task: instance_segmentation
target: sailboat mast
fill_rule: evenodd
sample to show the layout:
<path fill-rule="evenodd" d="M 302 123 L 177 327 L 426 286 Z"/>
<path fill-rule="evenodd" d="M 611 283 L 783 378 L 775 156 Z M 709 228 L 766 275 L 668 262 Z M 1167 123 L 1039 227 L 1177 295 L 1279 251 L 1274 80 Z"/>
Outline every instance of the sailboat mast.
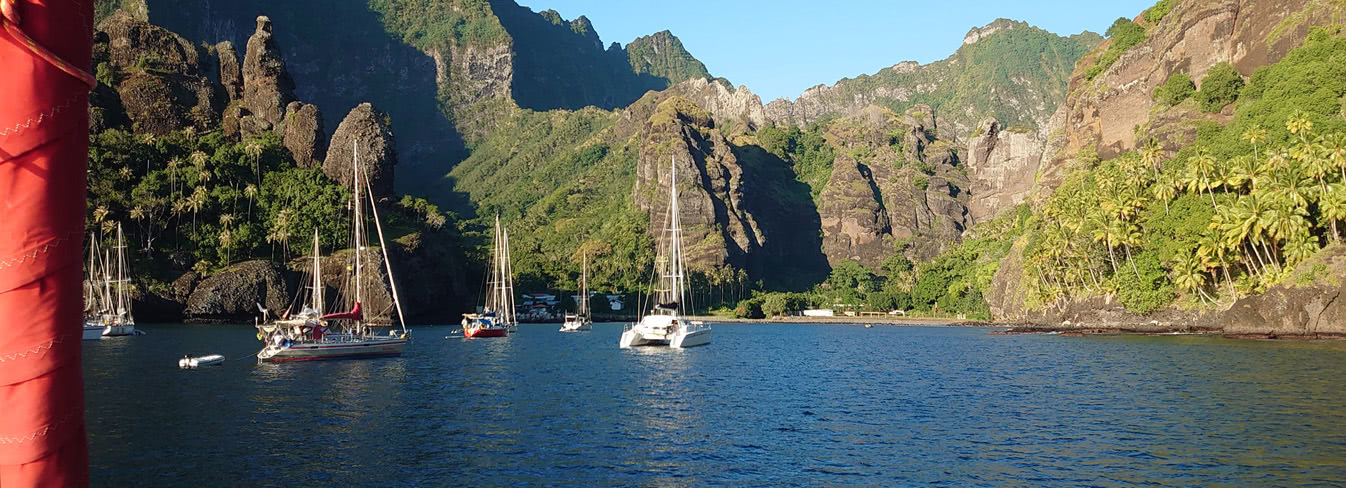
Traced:
<path fill-rule="evenodd" d="M 111 275 L 111 263 L 110 250 L 104 250 L 101 270 L 103 274 L 103 298 L 105 307 L 110 309 L 113 305 L 112 283 L 113 279 Z"/>
<path fill-rule="evenodd" d="M 355 301 L 357 305 L 361 303 L 362 299 L 361 289 L 363 284 L 361 264 L 362 244 L 362 228 L 361 209 L 362 205 L 360 183 L 360 171 L 358 163 L 358 144 L 352 140 L 353 153 L 352 166 L 353 170 L 354 208 L 354 232 L 355 262 L 354 272 L 355 280 Z M 362 320 L 356 320 L 357 329 L 361 324 Z"/>
<path fill-rule="evenodd" d="M 587 291 L 587 253 L 583 255 L 582 262 L 581 293 L 580 310 L 578 314 L 587 316 L 588 312 L 588 299 L 589 299 Z"/>
<path fill-rule="evenodd" d="M 377 233 L 379 238 L 380 248 L 387 275 L 393 302 L 398 314 L 398 320 L 403 332 L 406 332 L 405 316 L 402 309 L 395 278 L 394 278 L 388 253 L 388 247 L 386 244 L 372 190 L 368 177 L 365 181 L 367 192 L 371 206 L 371 210 Z"/>
<path fill-rule="evenodd" d="M 97 305 L 98 297 L 98 290 L 96 280 L 98 273 L 96 266 L 97 242 L 93 233 L 91 233 L 89 239 L 89 260 L 87 276 L 85 285 L 86 293 L 85 311 L 98 311 L 100 307 Z"/>
<path fill-rule="evenodd" d="M 684 293 L 682 279 L 682 259 L 680 247 L 681 239 L 676 172 L 676 158 L 671 158 L 671 202 L 670 206 L 671 220 L 671 240 L 669 244 L 670 252 L 669 266 L 671 274 L 671 293 L 673 293 L 680 309 L 684 304 Z"/>
<path fill-rule="evenodd" d="M 324 295 L 322 287 L 321 274 L 319 241 L 317 228 L 315 226 L 314 233 L 313 247 L 312 292 L 312 305 L 320 316 L 325 313 L 324 304 Z"/>
<path fill-rule="evenodd" d="M 509 241 L 507 228 L 502 228 L 502 234 L 504 243 L 502 253 L 503 258 L 502 273 L 502 279 L 503 283 L 501 289 L 502 297 L 506 305 L 507 323 L 511 325 L 515 324 L 515 309 L 512 279 L 512 264 L 509 251 Z"/>

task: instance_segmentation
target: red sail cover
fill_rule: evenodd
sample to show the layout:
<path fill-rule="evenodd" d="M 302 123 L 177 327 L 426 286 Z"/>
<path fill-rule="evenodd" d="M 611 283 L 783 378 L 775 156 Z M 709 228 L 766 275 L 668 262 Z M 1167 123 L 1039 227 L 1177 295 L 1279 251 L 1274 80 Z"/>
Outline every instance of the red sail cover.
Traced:
<path fill-rule="evenodd" d="M 363 320 L 362 311 L 360 302 L 356 302 L 353 308 L 350 312 L 329 314 L 322 316 L 321 319 L 326 320 L 338 320 L 342 319 L 349 320 Z"/>
<path fill-rule="evenodd" d="M 75 75 L 87 76 L 90 64 L 93 21 L 93 0 L 0 0 L 0 91 L 0 488 L 87 486 L 89 478 L 81 365 L 82 279 L 81 263 L 88 143 L 88 84 Z"/>

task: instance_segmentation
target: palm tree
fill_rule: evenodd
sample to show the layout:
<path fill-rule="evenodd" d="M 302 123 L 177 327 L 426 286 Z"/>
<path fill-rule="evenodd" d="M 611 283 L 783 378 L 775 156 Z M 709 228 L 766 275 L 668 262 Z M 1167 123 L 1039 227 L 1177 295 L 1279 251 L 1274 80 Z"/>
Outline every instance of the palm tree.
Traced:
<path fill-rule="evenodd" d="M 1258 155 L 1258 144 L 1265 141 L 1267 137 L 1267 133 L 1266 129 L 1259 126 L 1255 126 L 1244 131 L 1241 138 L 1252 145 L 1254 150 L 1254 158 L 1261 158 Z"/>
<path fill-rule="evenodd" d="M 1203 301 L 1211 300 L 1203 288 L 1206 282 L 1205 269 L 1209 267 L 1209 261 L 1198 253 L 1187 250 L 1179 253 L 1172 265 L 1172 277 L 1175 284 L 1182 290 L 1188 292 L 1197 291 Z"/>
<path fill-rule="evenodd" d="M 1298 110 L 1288 118 L 1286 125 L 1287 130 L 1292 134 L 1304 137 L 1312 130 L 1313 124 L 1309 119 L 1307 113 L 1302 110 Z"/>
<path fill-rule="evenodd" d="M 279 211 L 273 220 L 272 226 L 266 237 L 267 243 L 280 243 L 282 247 L 285 258 L 288 259 L 288 241 L 291 236 L 290 229 L 294 212 L 292 209 L 286 208 Z"/>
<path fill-rule="evenodd" d="M 181 163 L 181 159 L 178 157 L 172 157 L 167 164 L 167 170 L 170 181 L 170 190 L 175 199 L 177 194 L 176 179 L 177 173 Z"/>
<path fill-rule="evenodd" d="M 1163 202 L 1165 207 L 1165 214 L 1169 215 L 1169 202 L 1176 197 L 1177 191 L 1177 185 L 1171 177 L 1163 176 L 1151 186 L 1151 193 L 1154 198 Z"/>
<path fill-rule="evenodd" d="M 1196 155 L 1189 158 L 1189 165 L 1191 173 L 1188 178 L 1189 184 L 1189 188 L 1194 188 L 1198 191 L 1207 189 L 1213 208 L 1216 204 L 1213 195 L 1213 191 L 1214 186 L 1209 174 L 1215 170 L 1216 160 L 1205 147 L 1199 147 Z"/>
<path fill-rule="evenodd" d="M 1319 205 L 1320 219 L 1329 222 L 1334 242 L 1339 241 L 1340 237 L 1337 226 L 1337 221 L 1341 220 L 1346 221 L 1346 183 L 1335 183 L 1328 186 L 1328 190 L 1322 195 L 1319 201 Z"/>
<path fill-rule="evenodd" d="M 1260 174 L 1259 166 L 1254 158 L 1245 155 L 1240 155 L 1230 160 L 1230 164 L 1225 176 L 1225 184 L 1235 191 L 1244 191 L 1250 186 L 1255 187 L 1256 181 Z"/>
<path fill-rule="evenodd" d="M 263 151 L 262 146 L 255 141 L 249 141 L 244 147 L 244 153 L 250 158 L 253 165 L 254 173 L 257 179 L 257 184 L 261 185 L 260 175 L 259 160 Z"/>
<path fill-rule="evenodd" d="M 248 208 L 248 221 L 250 221 L 251 207 L 254 200 L 257 195 L 258 187 L 255 185 L 250 183 L 245 186 L 243 193 L 246 198 L 247 198 L 249 203 Z"/>
<path fill-rule="evenodd" d="M 1156 139 L 1151 138 L 1141 149 L 1141 160 L 1146 167 L 1153 171 L 1154 177 L 1158 178 L 1158 173 L 1161 168 L 1161 163 L 1163 159 L 1164 153 L 1163 149 Z"/>
<path fill-rule="evenodd" d="M 187 207 L 193 212 L 193 235 L 196 231 L 196 221 L 197 215 L 206 202 L 207 198 L 205 188 L 201 186 L 197 186 L 190 197 L 187 200 Z"/>
<path fill-rule="evenodd" d="M 1346 134 L 1340 132 L 1336 132 L 1323 138 L 1322 145 L 1325 152 L 1325 158 L 1340 170 L 1343 184 L 1346 183 Z"/>

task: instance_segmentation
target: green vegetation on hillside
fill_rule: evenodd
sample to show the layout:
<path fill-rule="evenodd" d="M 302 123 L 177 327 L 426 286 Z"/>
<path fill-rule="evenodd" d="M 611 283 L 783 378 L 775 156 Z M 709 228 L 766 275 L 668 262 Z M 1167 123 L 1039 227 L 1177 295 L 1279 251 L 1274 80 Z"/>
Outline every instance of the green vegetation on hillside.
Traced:
<path fill-rule="evenodd" d="M 452 41 L 458 45 L 490 45 L 509 41 L 509 35 L 493 13 L 488 0 L 368 0 L 368 8 L 378 13 L 386 29 L 397 34 L 407 43 L 423 50 L 447 51 Z"/>
<path fill-rule="evenodd" d="M 625 48 L 631 68 L 638 74 L 649 74 L 666 80 L 669 85 L 689 79 L 698 78 L 709 79 L 711 76 L 702 62 L 691 55 L 683 46 L 680 40 L 668 31 L 662 31 L 655 34 L 638 38 L 630 42 Z"/>
<path fill-rule="evenodd" d="M 973 128 L 983 117 L 994 116 L 1005 126 L 1027 124 L 1036 127 L 1038 120 L 1045 120 L 1054 112 L 1059 101 L 1064 99 L 1069 76 L 1077 60 L 1096 46 L 1102 39 L 1096 34 L 1087 32 L 1067 37 L 1062 37 L 1026 24 L 1002 19 L 991 25 L 1000 30 L 974 43 L 962 46 L 947 59 L 911 69 L 904 67 L 886 68 L 874 74 L 841 80 L 826 94 L 829 105 L 845 106 L 860 96 L 901 114 L 915 104 L 931 105 L 941 117 Z M 929 92 L 912 90 L 916 86 L 933 87 Z M 879 95 L 885 93 L 903 93 L 903 97 Z M 1020 103 L 1006 103 L 1009 99 Z"/>
<path fill-rule="evenodd" d="M 1174 5 L 1179 0 L 1159 0 L 1156 4 L 1143 12 L 1142 17 L 1147 26 L 1154 26 L 1171 11 Z"/>
<path fill-rule="evenodd" d="M 1197 91 L 1194 82 L 1188 74 L 1183 72 L 1175 72 L 1161 85 L 1156 90 L 1154 96 L 1155 100 L 1167 106 L 1174 106 L 1189 98 Z"/>
<path fill-rule="evenodd" d="M 1142 314 L 1170 304 L 1180 292 L 1190 305 L 1220 302 L 1263 290 L 1285 278 L 1292 269 L 1328 243 L 1339 241 L 1346 214 L 1346 121 L 1342 117 L 1342 98 L 1346 93 L 1346 39 L 1320 29 L 1277 64 L 1259 69 L 1239 97 L 1234 120 L 1226 126 L 1201 125 L 1196 142 L 1168 159 L 1155 144 L 1097 164 L 1072 175 L 1041 210 L 1042 229 L 1030 237 L 1023 284 L 1038 307 L 1062 300 L 1114 292 L 1128 309 Z M 1233 76 L 1213 74 L 1231 84 Z"/>
<path fill-rule="evenodd" d="M 109 129 L 92 137 L 89 152 L 88 226 L 107 246 L 115 240 L 116 223 L 122 223 L 133 262 L 144 268 L 141 277 L 147 281 L 172 281 L 185 269 L 205 273 L 248 259 L 284 259 L 307 252 L 315 228 L 324 252 L 347 247 L 350 237 L 349 190 L 336 185 L 319 170 L 296 168 L 274 133 L 234 142 L 216 132 L 201 135 L 185 130 L 158 137 Z M 392 240 L 408 233 L 440 230 L 446 223 L 444 215 L 423 200 L 408 197 L 384 210 L 384 223 L 393 233 L 388 236 Z"/>
<path fill-rule="evenodd" d="M 814 123 L 804 130 L 793 126 L 783 129 L 772 126 L 765 127 L 755 132 L 758 141 L 762 148 L 774 155 L 791 163 L 794 173 L 799 181 L 808 185 L 810 189 L 810 194 L 816 202 L 831 175 L 835 154 L 833 149 L 824 138 L 822 124 Z"/>
<path fill-rule="evenodd" d="M 1237 99 L 1239 90 L 1244 86 L 1244 80 L 1234 67 L 1228 63 L 1218 63 L 1211 68 L 1203 79 L 1200 92 L 1196 93 L 1196 98 L 1204 112 L 1217 112 Z"/>
<path fill-rule="evenodd" d="M 1094 65 L 1086 70 L 1086 78 L 1091 81 L 1114 64 L 1127 50 L 1147 39 L 1145 29 L 1131 20 L 1123 17 L 1117 19 L 1114 23 L 1106 32 L 1109 42 L 1107 49 L 1098 57 Z"/>

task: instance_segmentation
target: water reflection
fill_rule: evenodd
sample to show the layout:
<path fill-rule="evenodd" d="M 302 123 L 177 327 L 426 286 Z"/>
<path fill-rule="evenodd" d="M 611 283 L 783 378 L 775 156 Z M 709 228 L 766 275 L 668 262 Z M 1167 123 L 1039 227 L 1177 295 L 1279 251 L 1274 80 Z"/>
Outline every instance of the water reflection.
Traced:
<path fill-rule="evenodd" d="M 1346 344 L 1267 343 L 1191 337 L 1085 338 L 986 335 L 982 330 L 881 327 L 717 325 L 713 344 L 695 349 L 617 348 L 621 324 L 596 324 L 592 333 L 560 334 L 553 325 L 524 325 L 516 335 L 495 339 L 443 338 L 450 328 L 420 329 L 403 358 L 267 365 L 233 358 L 223 367 L 181 372 L 174 361 L 185 352 L 255 351 L 256 343 L 247 327 L 149 327 L 151 335 L 85 345 L 92 461 L 95 486 L 884 486 L 922 484 L 977 486 L 1093 485 L 1102 486 L 1214 484 L 1232 486 L 1334 485 L 1346 478 Z"/>

